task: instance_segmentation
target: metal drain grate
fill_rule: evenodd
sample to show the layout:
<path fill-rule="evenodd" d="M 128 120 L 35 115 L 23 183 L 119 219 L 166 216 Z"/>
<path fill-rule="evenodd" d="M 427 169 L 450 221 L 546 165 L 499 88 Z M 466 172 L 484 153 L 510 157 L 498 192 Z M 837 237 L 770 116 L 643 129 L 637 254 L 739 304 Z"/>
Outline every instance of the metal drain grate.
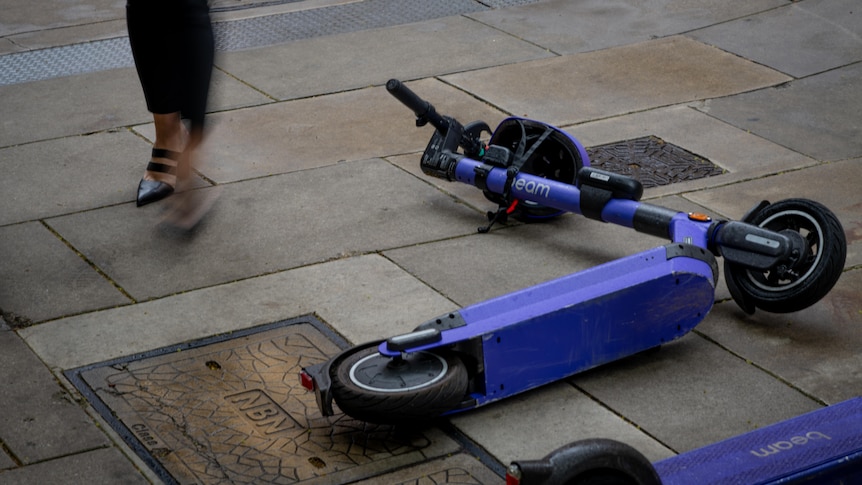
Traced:
<path fill-rule="evenodd" d="M 272 15 L 214 23 L 214 32 L 217 50 L 228 51 L 259 47 L 303 39 L 358 31 L 471 13 L 510 6 L 531 4 L 539 0 L 495 0 L 480 2 L 473 0 L 402 0 L 395 2 L 388 0 L 362 0 L 362 1 Z M 124 37 L 0 56 L 0 86 L 42 80 L 51 78 L 134 66 L 128 39 Z M 243 9 L 282 3 L 294 3 L 289 1 L 276 1 L 230 7 L 223 5 L 215 10 Z"/>
<path fill-rule="evenodd" d="M 70 370 L 64 374 L 122 438 L 166 483 L 266 483 L 289 484 L 345 483 L 377 476 L 390 470 L 423 464 L 429 460 L 459 453 L 463 447 L 439 429 L 412 431 L 364 423 L 341 414 L 331 417 L 320 416 L 314 396 L 299 385 L 300 368 L 322 361 L 341 350 L 347 344 L 316 318 L 308 316 L 180 345 L 173 346 L 144 354 Z M 488 475 L 489 469 L 474 458 L 475 468 L 450 473 L 454 476 Z M 432 472 L 448 475 L 445 463 Z"/>
<path fill-rule="evenodd" d="M 0 86 L 40 80 L 132 66 L 133 60 L 128 38 L 124 37 L 46 49 L 10 54 L 0 56 Z"/>
<path fill-rule="evenodd" d="M 647 188 L 703 178 L 721 174 L 725 171 L 704 158 L 654 136 L 640 138 L 597 146 L 587 149 L 591 165 L 598 168 L 629 176 L 638 180 Z"/>

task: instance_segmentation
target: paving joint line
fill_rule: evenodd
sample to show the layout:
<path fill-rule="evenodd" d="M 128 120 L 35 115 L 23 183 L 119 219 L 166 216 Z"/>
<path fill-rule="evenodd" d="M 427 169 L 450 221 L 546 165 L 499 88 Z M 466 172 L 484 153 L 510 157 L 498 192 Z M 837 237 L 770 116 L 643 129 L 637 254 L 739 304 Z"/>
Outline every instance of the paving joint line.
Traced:
<path fill-rule="evenodd" d="M 92 269 L 103 278 L 125 297 L 129 299 L 133 305 L 139 302 L 121 286 L 111 278 L 94 262 L 76 248 L 56 230 L 52 227 L 44 220 L 39 220 L 40 223 L 53 235 L 71 250 L 80 258 Z"/>
<path fill-rule="evenodd" d="M 610 407 L 592 394 L 576 384 L 572 380 L 578 376 L 572 376 L 572 377 L 564 381 L 599 405 L 639 431 L 648 437 L 666 448 L 675 454 L 680 454 L 680 452 L 646 430 L 641 426 L 631 419 Z"/>
<path fill-rule="evenodd" d="M 17 467 L 21 467 L 26 466 L 17 456 L 7 445 L 1 438 L 0 440 L 0 450 L 6 454 L 10 459 Z"/>
<path fill-rule="evenodd" d="M 693 329 L 692 332 L 697 335 L 745 363 L 757 369 L 793 390 L 799 393 L 805 397 L 824 407 L 829 405 L 825 401 L 795 385 L 786 379 L 769 370 L 764 367 L 734 351 L 705 334 L 701 330 Z"/>

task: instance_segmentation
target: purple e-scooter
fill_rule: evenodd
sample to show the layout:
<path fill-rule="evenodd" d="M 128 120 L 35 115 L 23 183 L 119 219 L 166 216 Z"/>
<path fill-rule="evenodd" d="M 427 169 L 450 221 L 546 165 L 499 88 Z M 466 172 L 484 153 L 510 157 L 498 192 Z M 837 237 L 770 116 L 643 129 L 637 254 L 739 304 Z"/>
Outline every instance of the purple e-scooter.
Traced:
<path fill-rule="evenodd" d="M 780 313 L 797 311 L 816 303 L 833 287 L 843 268 L 846 252 L 844 233 L 837 218 L 824 206 L 806 199 L 788 199 L 773 204 L 763 201 L 739 221 L 714 220 L 704 214 L 683 213 L 639 201 L 643 185 L 631 178 L 590 167 L 586 150 L 573 136 L 545 123 L 514 116 L 501 122 L 485 145 L 479 138 L 491 129 L 483 121 L 463 125 L 441 114 L 397 80 L 388 81 L 387 90 L 416 114 L 418 127 L 430 122 L 436 129 L 421 158 L 421 169 L 428 175 L 475 186 L 500 206 L 480 232 L 509 217 L 538 220 L 569 212 L 666 239 L 668 244 L 469 306 L 428 320 L 408 333 L 350 348 L 325 362 L 305 368 L 300 376 L 304 386 L 314 392 L 323 415 L 333 415 L 333 400 L 344 413 L 358 419 L 378 423 L 411 423 L 475 408 L 627 356 L 658 347 L 685 335 L 703 320 L 713 305 L 718 271 L 716 256 L 724 257 L 725 278 L 733 298 L 748 314 L 758 309 Z"/>

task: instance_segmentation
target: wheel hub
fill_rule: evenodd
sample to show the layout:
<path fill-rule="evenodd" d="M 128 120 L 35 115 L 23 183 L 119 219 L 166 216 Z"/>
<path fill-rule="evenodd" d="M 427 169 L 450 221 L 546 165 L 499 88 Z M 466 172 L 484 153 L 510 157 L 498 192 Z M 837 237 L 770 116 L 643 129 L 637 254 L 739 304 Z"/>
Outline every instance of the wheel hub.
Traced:
<path fill-rule="evenodd" d="M 396 358 L 392 358 L 376 353 L 367 356 L 358 361 L 351 367 L 349 375 L 352 382 L 356 385 L 367 390 L 378 392 L 406 392 L 422 388 L 432 384 L 443 378 L 449 368 L 444 358 L 430 352 L 419 352 Z"/>

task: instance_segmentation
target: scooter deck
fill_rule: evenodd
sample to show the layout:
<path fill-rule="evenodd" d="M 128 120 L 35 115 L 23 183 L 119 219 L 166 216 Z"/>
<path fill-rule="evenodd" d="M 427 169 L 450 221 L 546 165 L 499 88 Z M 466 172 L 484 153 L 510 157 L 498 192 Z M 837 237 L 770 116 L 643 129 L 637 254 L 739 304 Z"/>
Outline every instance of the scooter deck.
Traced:
<path fill-rule="evenodd" d="M 713 484 L 794 484 L 798 483 L 839 484 L 862 483 L 862 396 L 852 399 L 673 457 L 657 462 L 654 466 L 664 485 Z"/>

